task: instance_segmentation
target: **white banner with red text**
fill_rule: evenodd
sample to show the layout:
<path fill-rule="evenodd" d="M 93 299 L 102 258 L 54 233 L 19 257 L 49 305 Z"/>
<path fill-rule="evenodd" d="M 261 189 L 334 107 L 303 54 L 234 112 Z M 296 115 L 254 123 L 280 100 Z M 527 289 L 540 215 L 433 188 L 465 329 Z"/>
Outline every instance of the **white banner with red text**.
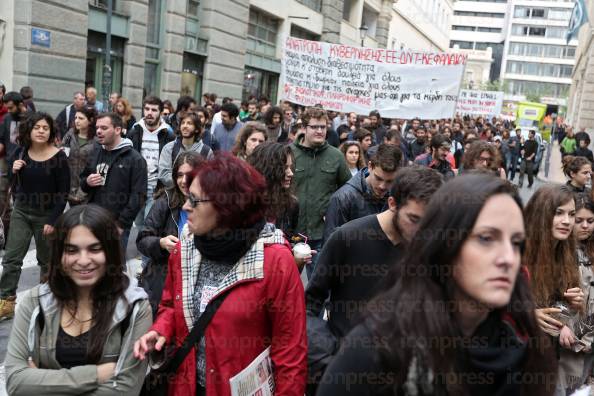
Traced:
<path fill-rule="evenodd" d="M 458 96 L 458 101 L 456 109 L 456 113 L 461 115 L 488 116 L 498 116 L 501 114 L 504 96 L 504 92 L 500 91 L 488 91 L 466 90 L 461 90 Z"/>
<path fill-rule="evenodd" d="M 322 105 L 325 109 L 341 112 L 354 112 L 361 115 L 366 115 L 373 110 L 378 110 L 382 117 L 409 119 L 415 118 L 428 119 L 448 118 L 453 116 L 456 108 L 458 94 L 468 55 L 453 53 L 433 53 L 408 50 L 395 50 L 355 47 L 346 45 L 312 41 L 289 37 L 284 41 L 282 58 L 281 79 L 282 96 L 284 100 L 306 106 Z"/>

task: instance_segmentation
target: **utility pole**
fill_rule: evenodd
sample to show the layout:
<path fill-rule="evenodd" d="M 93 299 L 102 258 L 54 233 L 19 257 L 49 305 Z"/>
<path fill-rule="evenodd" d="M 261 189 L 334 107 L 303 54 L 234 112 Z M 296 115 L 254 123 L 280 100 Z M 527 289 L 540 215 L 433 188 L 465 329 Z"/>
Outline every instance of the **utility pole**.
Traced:
<path fill-rule="evenodd" d="M 111 93 L 112 87 L 112 79 L 111 56 L 111 28 L 112 14 L 113 0 L 107 0 L 107 10 L 106 33 L 106 44 L 105 59 L 105 63 L 103 71 L 103 79 L 102 83 L 103 87 L 103 95 L 104 105 L 109 109 L 109 97 Z"/>

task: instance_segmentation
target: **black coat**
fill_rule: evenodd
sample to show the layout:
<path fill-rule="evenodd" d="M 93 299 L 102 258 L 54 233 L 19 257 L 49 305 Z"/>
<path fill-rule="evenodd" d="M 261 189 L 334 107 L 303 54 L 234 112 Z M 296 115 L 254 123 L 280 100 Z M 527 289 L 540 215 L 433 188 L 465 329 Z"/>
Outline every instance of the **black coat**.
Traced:
<path fill-rule="evenodd" d="M 111 151 L 107 151 L 97 143 L 95 148 L 80 176 L 80 186 L 82 191 L 88 194 L 88 203 L 94 203 L 110 211 L 117 221 L 119 226 L 124 229 L 129 229 L 138 213 L 146 201 L 147 187 L 147 167 L 146 162 L 138 152 L 134 150 L 131 144 L 122 142 L 120 148 Z M 97 173 L 97 164 L 108 164 L 105 185 L 92 187 L 87 184 L 87 177 L 91 174 Z"/>
<path fill-rule="evenodd" d="M 178 236 L 178 221 L 181 208 L 171 208 L 167 193 L 156 200 L 144 221 L 144 225 L 139 232 L 136 241 L 137 247 L 141 254 L 149 258 L 148 264 L 143 271 L 142 276 L 142 286 L 148 294 L 150 303 L 153 310 L 153 317 L 155 317 L 160 302 L 167 271 L 169 252 L 160 246 L 160 239 L 166 236 L 171 235 Z"/>
<path fill-rule="evenodd" d="M 144 131 L 143 126 L 137 123 L 132 129 L 127 131 L 126 138 L 131 139 L 134 149 L 140 153 L 142 148 L 143 135 Z M 159 145 L 159 154 L 160 154 L 164 146 L 171 141 L 176 137 L 166 129 L 162 129 L 157 132 Z"/>

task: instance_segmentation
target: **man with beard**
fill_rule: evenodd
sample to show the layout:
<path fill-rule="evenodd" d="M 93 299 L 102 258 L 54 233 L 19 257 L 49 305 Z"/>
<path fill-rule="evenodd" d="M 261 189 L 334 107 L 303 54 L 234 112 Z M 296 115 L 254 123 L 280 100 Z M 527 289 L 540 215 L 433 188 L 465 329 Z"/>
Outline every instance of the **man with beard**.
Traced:
<path fill-rule="evenodd" d="M 416 158 L 414 162 L 415 164 L 425 166 L 436 170 L 443 175 L 446 180 L 453 178 L 455 174 L 447 158 L 448 155 L 451 149 L 451 141 L 442 134 L 437 134 L 432 137 L 430 144 L 431 153 L 424 154 Z"/>
<path fill-rule="evenodd" d="M 376 110 L 370 112 L 369 116 L 370 122 L 370 129 L 373 134 L 373 140 L 377 145 L 383 142 L 387 130 L 383 123 L 380 113 Z"/>
<path fill-rule="evenodd" d="M 408 151 L 408 158 L 411 158 L 411 162 L 419 156 L 426 153 L 427 139 L 427 131 L 422 127 L 418 127 L 415 131 L 415 139 L 409 144 Z"/>
<path fill-rule="evenodd" d="M 369 215 L 349 222 L 338 228 L 325 243 L 319 255 L 317 267 L 307 286 L 306 295 L 306 306 L 309 348 L 309 361 L 317 362 L 328 361 L 335 352 L 341 340 L 354 326 L 364 312 L 366 304 L 383 285 L 384 278 L 397 271 L 398 261 L 404 254 L 407 244 L 413 237 L 424 214 L 425 207 L 433 193 L 443 184 L 443 179 L 439 173 L 431 169 L 419 167 L 406 167 L 398 171 L 388 199 L 388 209 L 378 214 Z M 309 368 L 311 377 L 315 378 L 325 368 L 315 364 Z M 326 324 L 321 318 L 321 314 L 328 299 L 328 320 Z"/>
<path fill-rule="evenodd" d="M 416 138 L 417 134 L 417 130 L 421 127 L 421 123 L 420 119 L 416 118 L 411 121 L 411 125 L 407 127 L 404 134 L 404 138 L 407 143 L 410 143 Z"/>
<path fill-rule="evenodd" d="M 18 135 L 19 125 L 23 117 L 27 111 L 27 108 L 22 96 L 19 92 L 8 92 L 3 98 L 4 103 L 7 108 L 8 112 L 5 116 L 1 125 L 0 126 L 0 152 L 4 152 L 8 161 L 12 162 L 12 156 L 18 147 L 16 140 Z"/>
<path fill-rule="evenodd" d="M 219 145 L 219 150 L 226 152 L 230 152 L 234 145 L 237 136 L 243 125 L 243 123 L 239 122 L 237 119 L 239 115 L 239 108 L 234 103 L 228 102 L 222 105 L 220 113 L 221 123 L 216 125 L 213 120 L 212 135 L 211 139 L 214 139 Z M 209 142 L 205 141 L 205 143 L 213 147 Z"/>
<path fill-rule="evenodd" d="M 174 139 L 173 131 L 169 125 L 162 121 L 161 114 L 163 110 L 163 103 L 158 97 L 152 96 L 147 96 L 143 102 L 143 118 L 133 126 L 126 136 L 132 143 L 133 147 L 146 160 L 148 181 L 147 188 L 147 197 L 145 209 L 140 211 L 136 220 L 137 226 L 141 226 L 152 205 L 153 199 L 153 194 L 157 187 L 158 181 L 158 166 L 160 153 L 165 145 Z"/>
<path fill-rule="evenodd" d="M 352 140 L 353 135 L 359 127 L 358 117 L 355 112 L 349 112 L 347 118 L 347 123 L 339 126 L 336 131 L 339 135 L 340 143 L 342 143 L 347 140 Z"/>

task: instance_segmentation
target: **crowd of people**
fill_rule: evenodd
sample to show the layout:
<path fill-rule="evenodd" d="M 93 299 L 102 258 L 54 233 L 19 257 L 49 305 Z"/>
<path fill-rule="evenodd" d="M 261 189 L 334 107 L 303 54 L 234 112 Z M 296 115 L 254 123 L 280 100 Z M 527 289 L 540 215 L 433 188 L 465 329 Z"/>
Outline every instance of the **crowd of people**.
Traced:
<path fill-rule="evenodd" d="M 1 87 L 0 151 L 4 154 L 0 187 L 6 244 L 0 286 L 0 320 L 14 319 L 5 362 L 8 394 L 15 395 L 47 394 L 148 395 L 157 391 L 151 375 L 169 369 L 162 395 L 232 395 L 230 381 L 267 350 L 270 371 L 275 395 L 439 395 L 443 394 L 528 395 L 568 395 L 593 378 L 594 304 L 592 261 L 594 257 L 594 206 L 591 189 L 592 164 L 588 133 L 576 137 L 568 126 L 560 139 L 567 184 L 540 186 L 525 207 L 518 193 L 526 175 L 532 188 L 541 148 L 533 130 L 526 137 L 507 120 L 465 116 L 438 120 L 384 120 L 377 110 L 365 115 L 327 111 L 320 106 L 304 108 L 285 101 L 275 107 L 266 97 L 252 98 L 238 106 L 231 99 L 205 93 L 202 104 L 185 95 L 175 104 L 151 95 L 143 99 L 140 119 L 136 120 L 129 102 L 115 92 L 104 105 L 93 87 L 77 93 L 56 119 L 35 109 L 31 89 L 8 93 Z M 40 283 L 15 300 L 21 267 L 33 237 L 41 270 Z M 135 244 L 142 257 L 142 270 L 131 275 L 124 256 L 129 243 Z M 252 384 L 270 385 L 265 375 L 254 377 Z M 135 241 L 129 241 L 132 227 L 139 228 Z"/>

